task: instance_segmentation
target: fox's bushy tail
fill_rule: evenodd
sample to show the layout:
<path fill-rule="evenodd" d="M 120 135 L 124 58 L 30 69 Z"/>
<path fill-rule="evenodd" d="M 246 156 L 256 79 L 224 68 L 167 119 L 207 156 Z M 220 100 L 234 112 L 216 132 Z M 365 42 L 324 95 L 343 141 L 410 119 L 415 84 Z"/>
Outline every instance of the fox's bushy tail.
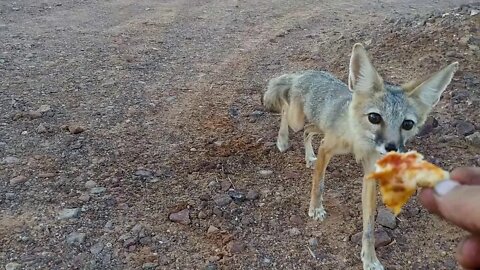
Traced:
<path fill-rule="evenodd" d="M 267 110 L 274 112 L 280 112 L 282 109 L 284 103 L 288 104 L 289 96 L 289 92 L 292 86 L 292 81 L 295 75 L 291 74 L 287 74 L 271 79 L 268 84 L 267 90 L 264 94 L 263 99 L 263 104 Z"/>

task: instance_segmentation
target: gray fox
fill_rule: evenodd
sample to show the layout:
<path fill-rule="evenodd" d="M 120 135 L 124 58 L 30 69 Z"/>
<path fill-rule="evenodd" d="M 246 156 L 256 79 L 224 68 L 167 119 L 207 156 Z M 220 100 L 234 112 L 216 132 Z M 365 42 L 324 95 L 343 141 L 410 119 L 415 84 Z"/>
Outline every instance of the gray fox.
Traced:
<path fill-rule="evenodd" d="M 348 85 L 326 72 L 318 71 L 307 71 L 300 73 L 282 75 L 271 80 L 263 97 L 263 104 L 268 110 L 282 113 L 276 146 L 283 153 L 289 146 L 289 127 L 295 132 L 304 129 L 305 158 L 307 167 L 314 167 L 309 210 L 307 214 L 315 220 L 321 221 L 327 216 L 323 206 L 324 177 L 326 168 L 333 155 L 352 153 L 357 161 L 363 166 L 364 175 L 367 175 L 374 170 L 376 160 L 382 155 L 392 151 L 405 152 L 405 142 L 416 134 L 422 126 L 432 108 L 439 100 L 442 93 L 450 83 L 458 66 L 457 62 L 452 63 L 434 74 L 421 80 L 415 80 L 401 86 L 385 83 L 372 64 L 363 46 L 357 43 L 353 47 L 349 68 Z M 374 247 L 374 217 L 376 210 L 376 181 L 367 181 L 364 176 L 362 191 L 363 230 L 361 257 L 364 269 L 378 270 L 384 268 L 377 258 Z M 312 137 L 317 134 L 322 134 L 323 138 L 316 157 L 312 146 Z"/>

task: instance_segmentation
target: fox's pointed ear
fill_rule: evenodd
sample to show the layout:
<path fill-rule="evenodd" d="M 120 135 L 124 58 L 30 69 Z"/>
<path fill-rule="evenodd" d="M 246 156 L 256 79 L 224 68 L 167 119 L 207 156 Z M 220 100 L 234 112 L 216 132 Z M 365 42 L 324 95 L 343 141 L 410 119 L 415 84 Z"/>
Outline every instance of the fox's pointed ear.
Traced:
<path fill-rule="evenodd" d="M 411 97 L 416 98 L 426 105 L 434 107 L 439 100 L 442 93 L 450 83 L 456 70 L 457 70 L 459 65 L 458 62 L 454 62 L 446 67 L 423 80 L 415 81 L 406 84 L 402 87 L 407 93 Z"/>
<path fill-rule="evenodd" d="M 348 86 L 351 91 L 370 91 L 380 89 L 382 89 L 383 81 L 370 61 L 366 51 L 360 43 L 357 43 L 353 46 L 349 69 Z"/>

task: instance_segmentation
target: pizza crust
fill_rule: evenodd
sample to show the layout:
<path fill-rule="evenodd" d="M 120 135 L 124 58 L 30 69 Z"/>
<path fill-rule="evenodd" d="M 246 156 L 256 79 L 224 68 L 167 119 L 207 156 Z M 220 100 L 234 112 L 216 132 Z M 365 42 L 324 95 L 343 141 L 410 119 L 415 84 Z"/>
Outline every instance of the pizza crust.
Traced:
<path fill-rule="evenodd" d="M 397 215 L 400 213 L 402 207 L 415 192 L 418 187 L 433 187 L 439 182 L 449 178 L 449 173 L 435 165 L 424 160 L 422 155 L 414 151 L 404 153 L 390 152 L 376 162 L 376 171 L 366 177 L 370 179 L 378 181 L 380 186 L 380 190 L 384 204 Z"/>

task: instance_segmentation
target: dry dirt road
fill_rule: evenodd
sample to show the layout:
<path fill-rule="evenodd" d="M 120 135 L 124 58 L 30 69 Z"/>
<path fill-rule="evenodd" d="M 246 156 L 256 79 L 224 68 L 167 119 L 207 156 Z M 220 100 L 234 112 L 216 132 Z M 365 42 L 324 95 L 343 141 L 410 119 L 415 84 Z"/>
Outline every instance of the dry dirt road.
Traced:
<path fill-rule="evenodd" d="M 0 266 L 18 269 L 361 269 L 360 248 L 356 235 L 361 229 L 360 200 L 361 172 L 350 156 L 336 157 L 328 170 L 326 184 L 326 205 L 329 216 L 325 222 L 317 223 L 307 217 L 310 171 L 305 169 L 300 134 L 294 136 L 292 148 L 285 154 L 278 153 L 274 146 L 279 118 L 264 111 L 259 101 L 268 79 L 281 73 L 309 69 L 326 69 L 346 79 L 350 48 L 356 41 L 367 44 L 378 68 L 390 81 L 399 83 L 430 72 L 452 61 L 460 61 L 461 67 L 421 136 L 408 146 L 425 154 L 432 161 L 448 169 L 462 165 L 480 165 L 479 150 L 468 143 L 479 129 L 479 15 L 473 15 L 480 5 L 461 5 L 468 1 L 335 1 L 167 1 L 139 0 L 97 1 L 92 0 L 36 1 L 0 1 Z M 392 226 L 377 225 L 379 241 L 378 256 L 388 269 L 457 269 L 452 252 L 463 233 L 429 214 L 413 199 Z"/>

